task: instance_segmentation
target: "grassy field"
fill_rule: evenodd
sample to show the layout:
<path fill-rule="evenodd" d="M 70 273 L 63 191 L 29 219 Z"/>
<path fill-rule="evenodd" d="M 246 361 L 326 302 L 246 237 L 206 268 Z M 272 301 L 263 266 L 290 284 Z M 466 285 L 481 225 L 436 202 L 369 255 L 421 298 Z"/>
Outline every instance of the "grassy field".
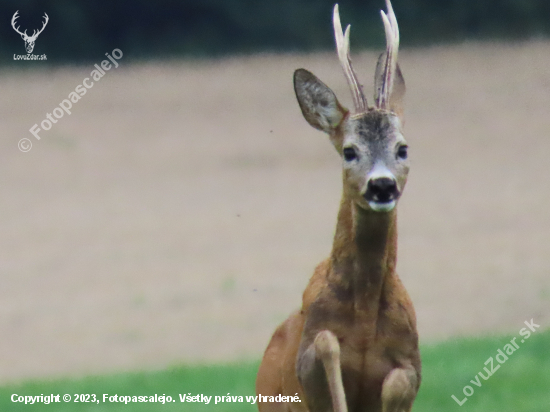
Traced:
<path fill-rule="evenodd" d="M 125 411 L 203 411 L 214 410 L 219 412 L 244 411 L 255 411 L 257 406 L 244 402 L 214 404 L 216 395 L 253 395 L 257 362 L 243 362 L 228 365 L 180 366 L 156 372 L 143 372 L 50 381 L 33 381 L 11 386 L 5 386 L 0 389 L 0 411 L 40 410 L 59 411 Z M 456 340 L 423 347 L 423 382 L 413 411 L 434 412 L 461 410 L 471 412 L 548 412 L 550 404 L 550 358 L 547 351 L 550 346 L 550 331 L 535 333 L 523 343 L 517 338 L 519 348 L 497 369 L 498 362 L 494 360 L 495 373 L 487 381 L 479 380 L 481 388 L 470 382 L 480 370 L 486 376 L 483 370 L 484 364 L 490 357 L 494 357 L 512 338 L 507 336 Z M 164 395 L 173 397 L 175 402 L 162 404 L 140 403 L 129 404 L 117 403 L 64 403 L 27 405 L 11 402 L 10 397 L 15 393 L 19 395 L 62 394 L 95 394 L 102 399 L 103 394 L 136 395 Z M 179 394 L 201 394 L 212 397 L 210 404 L 192 403 L 180 404 Z M 454 394 L 461 403 L 465 397 L 461 390 L 467 385 L 474 387 L 474 392 L 461 407 L 450 397 Z"/>

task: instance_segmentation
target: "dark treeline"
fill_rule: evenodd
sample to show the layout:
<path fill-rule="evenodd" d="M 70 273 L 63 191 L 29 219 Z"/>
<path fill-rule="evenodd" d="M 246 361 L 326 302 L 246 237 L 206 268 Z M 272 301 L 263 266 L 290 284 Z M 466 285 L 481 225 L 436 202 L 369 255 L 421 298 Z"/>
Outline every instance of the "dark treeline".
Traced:
<path fill-rule="evenodd" d="M 333 48 L 331 16 L 334 0 L 155 0 L 114 0 L 110 1 L 58 0 L 3 0 L 0 4 L 0 63 L 13 62 L 13 54 L 26 54 L 21 37 L 11 27 L 12 16 L 18 9 L 20 16 L 18 24 L 30 34 L 42 25 L 42 16 L 45 11 L 50 19 L 47 27 L 36 41 L 35 54 L 48 54 L 48 63 L 94 61 L 115 48 L 123 50 L 126 58 L 147 58 L 188 56 L 203 56 L 264 51 L 306 51 Z M 550 31 L 550 0 L 393 0 L 402 35 L 402 44 L 410 45 L 489 38 L 516 39 L 548 35 Z M 384 0 L 341 0 L 340 7 L 343 24 L 352 23 L 352 42 L 355 47 L 380 47 L 383 43 L 383 31 L 379 11 L 384 5 Z"/>

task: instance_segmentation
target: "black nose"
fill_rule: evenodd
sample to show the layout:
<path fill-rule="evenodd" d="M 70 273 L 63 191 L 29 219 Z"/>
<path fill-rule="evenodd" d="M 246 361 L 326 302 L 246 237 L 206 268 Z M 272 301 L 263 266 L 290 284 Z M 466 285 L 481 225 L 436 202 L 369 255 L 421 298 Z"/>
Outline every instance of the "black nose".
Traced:
<path fill-rule="evenodd" d="M 373 201 L 385 203 L 394 200 L 398 197 L 398 193 L 397 184 L 395 180 L 387 177 L 378 178 L 369 180 L 365 197 L 369 201 Z"/>

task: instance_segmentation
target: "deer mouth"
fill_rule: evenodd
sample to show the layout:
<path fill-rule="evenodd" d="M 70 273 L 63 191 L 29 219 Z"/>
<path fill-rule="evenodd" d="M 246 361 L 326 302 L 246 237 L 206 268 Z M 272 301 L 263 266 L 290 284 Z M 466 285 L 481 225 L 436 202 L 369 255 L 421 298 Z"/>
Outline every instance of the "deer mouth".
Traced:
<path fill-rule="evenodd" d="M 397 191 L 390 193 L 382 192 L 384 193 L 375 193 L 368 191 L 364 196 L 364 198 L 367 202 L 371 210 L 378 212 L 388 212 L 394 209 L 397 203 L 400 193 Z"/>
<path fill-rule="evenodd" d="M 383 201 L 373 201 L 375 200 L 368 201 L 368 204 L 371 209 L 376 212 L 388 212 L 394 209 L 396 205 L 396 199 L 389 199 L 391 200 Z"/>

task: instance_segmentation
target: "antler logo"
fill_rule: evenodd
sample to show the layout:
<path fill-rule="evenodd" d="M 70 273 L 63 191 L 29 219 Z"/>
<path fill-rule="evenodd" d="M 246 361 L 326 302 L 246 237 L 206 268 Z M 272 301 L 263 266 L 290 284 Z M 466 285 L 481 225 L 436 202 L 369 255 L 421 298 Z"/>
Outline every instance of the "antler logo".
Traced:
<path fill-rule="evenodd" d="M 19 26 L 16 28 L 16 21 L 18 17 L 18 11 L 16 11 L 12 18 L 11 24 L 13 28 L 16 32 L 20 34 L 25 43 L 25 47 L 28 54 L 32 53 L 34 48 L 35 42 L 39 34 L 43 31 L 47 24 L 49 20 L 48 14 L 44 13 L 45 20 L 41 29 L 39 30 L 34 30 L 32 36 L 28 36 L 25 29 L 24 33 L 19 30 Z"/>

